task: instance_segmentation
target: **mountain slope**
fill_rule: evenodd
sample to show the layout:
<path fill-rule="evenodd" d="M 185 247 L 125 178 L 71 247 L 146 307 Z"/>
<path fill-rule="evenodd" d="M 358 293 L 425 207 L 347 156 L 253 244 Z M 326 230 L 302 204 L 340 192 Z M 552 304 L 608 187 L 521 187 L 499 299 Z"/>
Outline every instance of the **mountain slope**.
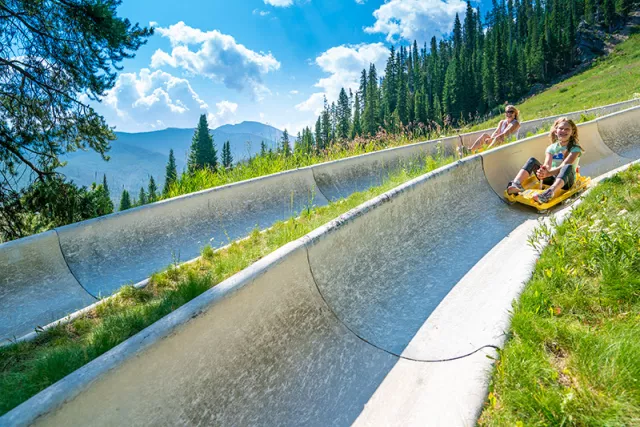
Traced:
<path fill-rule="evenodd" d="M 156 180 L 158 187 L 163 188 L 165 169 L 170 149 L 174 150 L 178 171 L 182 171 L 186 165 L 189 150 L 195 129 L 168 128 L 160 131 L 137 133 L 116 132 L 117 139 L 111 143 L 111 149 L 108 154 L 111 160 L 104 162 L 99 155 L 93 151 L 68 153 L 64 158 L 68 164 L 60 171 L 79 185 L 89 186 L 93 182 L 101 182 L 103 174 L 106 174 L 113 201 L 118 201 L 123 189 L 127 189 L 136 198 L 141 186 L 147 187 L 150 175 Z M 259 153 L 262 141 L 270 148 L 274 148 L 282 134 L 281 130 L 256 122 L 244 122 L 236 125 L 225 125 L 211 131 L 219 156 L 224 142 L 229 141 L 234 161 L 242 160 Z"/>

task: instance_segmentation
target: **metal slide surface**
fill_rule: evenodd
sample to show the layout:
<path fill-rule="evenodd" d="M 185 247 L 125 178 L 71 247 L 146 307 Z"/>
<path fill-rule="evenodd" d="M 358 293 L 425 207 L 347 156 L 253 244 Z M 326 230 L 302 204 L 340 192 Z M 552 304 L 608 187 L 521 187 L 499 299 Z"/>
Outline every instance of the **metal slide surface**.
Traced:
<path fill-rule="evenodd" d="M 455 393 L 435 392 L 437 407 L 428 408 L 435 413 L 449 412 L 460 424 L 472 424 L 484 397 L 483 389 L 467 390 L 464 385 L 487 377 L 491 362 L 480 352 L 442 364 L 429 361 L 459 357 L 488 344 L 499 346 L 505 337 L 497 337 L 495 327 L 487 317 L 474 318 L 474 312 L 484 305 L 486 312 L 507 318 L 513 293 L 497 308 L 488 306 L 498 295 L 501 283 L 481 283 L 488 267 L 502 270 L 502 276 L 521 284 L 526 278 L 511 272 L 514 260 L 535 223 L 533 212 L 504 204 L 495 193 L 504 189 L 506 172 L 515 170 L 532 154 L 540 156 L 548 143 L 536 137 L 469 158 L 415 179 L 367 203 L 277 251 L 215 287 L 0 418 L 0 425 L 20 425 L 35 422 L 39 425 L 323 425 L 376 424 L 393 410 L 404 417 L 392 423 L 424 424 L 426 418 L 417 419 L 405 408 L 419 408 L 419 394 L 431 380 L 461 388 Z M 640 120 L 640 107 L 579 126 L 582 145 L 588 150 L 580 164 L 585 170 L 600 171 L 625 160 L 605 146 L 597 131 L 624 118 Z M 445 319 L 440 301 L 464 292 L 467 305 L 448 313 L 452 322 L 430 323 L 434 317 Z M 469 398 L 479 402 L 473 410 L 458 408 L 459 401 Z M 639 135 L 619 133 L 629 147 Z M 398 386 L 391 393 L 386 386 L 393 376 Z"/>
<path fill-rule="evenodd" d="M 34 325 L 45 325 L 97 301 L 84 290 L 70 272 L 61 252 L 55 230 L 40 234 L 6 244 L 0 254 L 0 271 L 2 275 L 0 286 L 0 338 L 10 338 L 33 329 Z"/>
<path fill-rule="evenodd" d="M 82 295 L 81 301 L 91 301 L 95 298 L 107 296 L 118 290 L 122 285 L 136 283 L 175 262 L 183 262 L 199 255 L 202 248 L 208 244 L 215 248 L 246 235 L 255 227 L 264 228 L 298 213 L 307 205 L 320 205 L 379 184 L 396 168 L 420 161 L 424 156 L 438 152 L 451 155 L 460 139 L 456 136 L 395 148 L 273 175 L 179 197 L 119 213 L 63 227 L 56 230 L 63 261 L 67 263 L 73 280 L 65 279 L 69 274 L 58 261 L 60 257 L 59 250 L 50 251 L 51 262 L 66 272 L 57 278 L 37 263 L 26 262 L 1 271 L 0 284 L 0 318 L 4 320 L 0 333 L 0 340 L 24 335 L 34 329 L 56 319 L 88 304 L 79 304 L 78 295 Z M 0 259 L 16 260 L 21 252 L 28 251 L 28 242 L 19 240 L 9 245 L 0 245 Z M 605 108 L 622 108 L 640 100 L 631 100 Z M 478 132 L 462 135 L 462 139 L 476 136 Z M 11 315 L 17 310 L 20 314 L 19 318 Z"/>

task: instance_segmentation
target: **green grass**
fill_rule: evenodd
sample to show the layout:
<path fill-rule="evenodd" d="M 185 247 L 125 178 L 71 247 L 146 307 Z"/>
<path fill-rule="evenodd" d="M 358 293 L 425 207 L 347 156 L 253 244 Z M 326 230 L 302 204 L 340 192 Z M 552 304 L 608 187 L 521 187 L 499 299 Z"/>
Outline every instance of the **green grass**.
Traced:
<path fill-rule="evenodd" d="M 532 277 L 514 308 L 510 337 L 497 361 L 486 406 L 478 422 L 483 426 L 528 425 L 626 426 L 640 425 L 640 166 L 635 166 L 596 187 L 566 221 L 558 227 L 555 236 L 544 226 L 535 233 L 550 240 L 549 245 L 543 250 Z"/>
<path fill-rule="evenodd" d="M 635 95 L 640 96 L 640 34 L 634 34 L 626 41 L 618 45 L 610 55 L 599 59 L 587 70 L 557 84 L 517 105 L 521 113 L 521 120 L 523 121 L 601 106 L 630 99 Z M 497 125 L 503 116 L 499 116 L 470 127 L 470 131 L 484 129 Z"/>
<path fill-rule="evenodd" d="M 85 316 L 42 333 L 33 342 L 16 344 L 0 349 L 0 416 L 37 393 L 125 340 L 202 293 L 287 243 L 303 236 L 318 227 L 365 202 L 413 178 L 451 162 L 455 159 L 436 156 L 420 162 L 409 162 L 382 185 L 363 192 L 354 193 L 349 197 L 322 207 L 309 206 L 299 217 L 276 223 L 273 227 L 263 232 L 255 230 L 244 240 L 236 242 L 218 252 L 209 247 L 203 248 L 201 260 L 180 266 L 170 266 L 166 271 L 153 275 L 149 285 L 143 289 L 137 289 L 131 286 L 124 287 L 119 294 L 107 300 Z"/>

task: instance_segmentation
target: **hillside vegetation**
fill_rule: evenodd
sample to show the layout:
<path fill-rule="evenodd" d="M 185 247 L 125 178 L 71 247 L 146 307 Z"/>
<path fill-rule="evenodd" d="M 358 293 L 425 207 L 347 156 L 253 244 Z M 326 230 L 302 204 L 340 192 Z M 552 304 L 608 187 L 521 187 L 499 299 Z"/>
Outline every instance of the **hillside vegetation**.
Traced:
<path fill-rule="evenodd" d="M 521 112 L 523 121 L 586 109 L 630 99 L 635 95 L 640 96 L 640 34 L 635 33 L 626 41 L 618 45 L 611 54 L 596 61 L 589 69 L 551 87 L 517 105 Z M 405 135 L 393 135 L 382 132 L 371 138 L 357 138 L 344 145 L 334 145 L 325 151 L 317 154 L 294 151 L 290 157 L 281 156 L 274 153 L 256 157 L 232 170 L 224 170 L 213 173 L 206 170 L 202 170 L 193 175 L 184 175 L 176 183 L 165 197 L 171 197 L 282 171 L 352 156 L 387 148 L 409 144 L 448 134 L 456 134 L 458 130 L 434 128 L 431 132 Z M 463 132 L 489 128 L 496 125 L 503 116 L 499 116 L 478 124 L 469 129 L 462 129 Z"/>
<path fill-rule="evenodd" d="M 640 34 L 637 30 L 628 40 L 620 44 L 608 56 L 597 59 L 590 68 L 552 86 L 543 92 L 529 98 L 518 104 L 517 108 L 521 111 L 521 120 L 528 120 L 601 106 L 626 100 L 636 97 L 640 97 Z M 477 131 L 497 124 L 502 117 L 496 117 L 469 128 Z"/>

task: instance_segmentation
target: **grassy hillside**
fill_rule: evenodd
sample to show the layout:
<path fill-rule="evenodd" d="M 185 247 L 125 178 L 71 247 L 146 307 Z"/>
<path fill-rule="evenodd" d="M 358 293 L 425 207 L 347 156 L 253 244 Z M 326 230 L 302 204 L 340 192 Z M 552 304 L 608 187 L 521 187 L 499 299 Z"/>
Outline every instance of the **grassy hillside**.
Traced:
<path fill-rule="evenodd" d="M 479 426 L 640 426 L 640 252 L 640 166 L 636 165 L 596 187 L 575 210 L 570 218 L 557 228 L 557 233 L 553 237 L 550 228 L 540 227 L 536 236 L 549 240 L 519 301 L 515 303 L 509 339 L 497 361 L 484 411 L 479 420 Z"/>
<path fill-rule="evenodd" d="M 627 100 L 635 96 L 640 96 L 640 32 L 636 31 L 628 40 L 618 45 L 610 55 L 599 59 L 587 70 L 557 84 L 517 105 L 521 112 L 521 120 L 530 120 L 547 116 L 576 111 Z M 498 123 L 502 116 L 500 116 L 474 126 L 470 130 L 483 129 Z"/>

